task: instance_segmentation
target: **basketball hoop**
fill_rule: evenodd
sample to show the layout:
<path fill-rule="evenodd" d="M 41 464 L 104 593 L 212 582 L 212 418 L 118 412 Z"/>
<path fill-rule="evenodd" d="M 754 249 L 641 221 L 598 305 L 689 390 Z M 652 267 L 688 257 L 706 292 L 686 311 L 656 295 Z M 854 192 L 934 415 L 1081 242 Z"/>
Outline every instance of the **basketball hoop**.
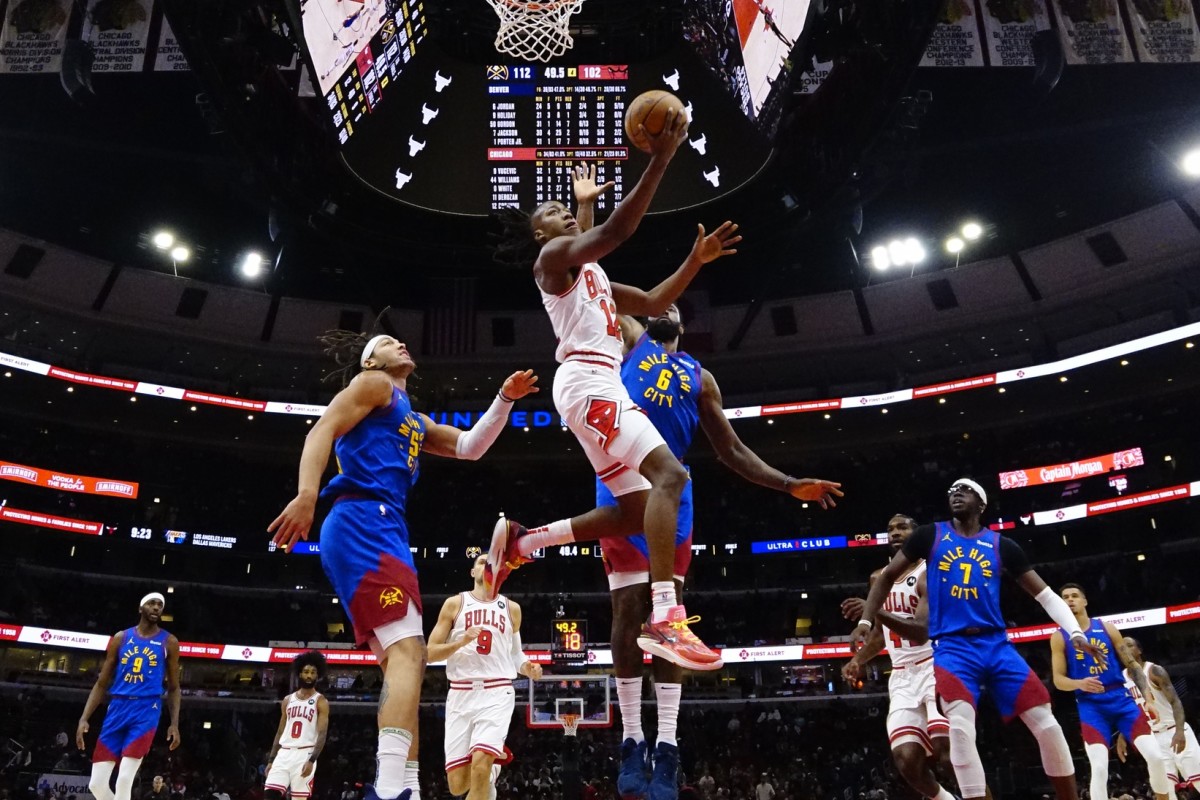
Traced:
<path fill-rule="evenodd" d="M 581 718 L 579 714 L 566 713 L 561 715 L 559 719 L 563 727 L 565 736 L 573 737 L 576 736 Z"/>
<path fill-rule="evenodd" d="M 545 61 L 563 54 L 574 45 L 569 30 L 570 17 L 579 11 L 584 0 L 551 0 L 547 2 L 525 2 L 521 0 L 487 0 L 499 17 L 500 23 L 495 43 L 496 51 L 531 61 Z"/>

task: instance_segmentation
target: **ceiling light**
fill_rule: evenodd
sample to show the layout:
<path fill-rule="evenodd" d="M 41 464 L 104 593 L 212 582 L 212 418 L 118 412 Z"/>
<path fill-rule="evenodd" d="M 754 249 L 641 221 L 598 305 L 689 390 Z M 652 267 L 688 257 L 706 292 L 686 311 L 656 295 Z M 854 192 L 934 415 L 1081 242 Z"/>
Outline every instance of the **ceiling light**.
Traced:
<path fill-rule="evenodd" d="M 241 263 L 240 269 L 243 275 L 248 278 L 257 278 L 262 272 L 263 259 L 262 255 L 256 252 L 250 252 L 245 254 Z"/>
<path fill-rule="evenodd" d="M 976 222 L 968 222 L 962 226 L 962 234 L 965 239 L 969 241 L 977 240 L 982 234 L 983 230 L 981 225 Z"/>
<path fill-rule="evenodd" d="M 914 237 L 910 237 L 904 241 L 908 263 L 913 264 L 919 264 L 926 258 L 926 252 L 920 241 Z"/>
<path fill-rule="evenodd" d="M 152 238 L 152 242 L 157 249 L 164 250 L 169 248 L 174 244 L 175 240 L 174 236 L 170 232 L 164 231 L 158 231 Z"/>
<path fill-rule="evenodd" d="M 1119 362 L 1121 366 L 1126 366 L 1129 364 L 1128 360 L 1123 359 Z"/>
<path fill-rule="evenodd" d="M 882 271 L 888 269 L 891 265 L 887 247 L 881 246 L 877 246 L 871 250 L 872 266 L 876 269 Z"/>
<path fill-rule="evenodd" d="M 1185 174 L 1194 177 L 1200 177 L 1200 146 L 1187 152 L 1184 156 L 1181 162 L 1181 166 Z"/>
<path fill-rule="evenodd" d="M 965 243 L 963 239 L 957 236 L 952 236 L 945 241 L 945 247 L 946 251 L 952 254 L 958 254 L 964 249 Z"/>
<path fill-rule="evenodd" d="M 887 248 L 891 263 L 897 266 L 903 266 L 908 264 L 908 250 L 906 244 L 900 240 L 894 240 L 889 243 Z"/>
<path fill-rule="evenodd" d="M 170 256 L 172 260 L 178 263 L 186 262 L 190 256 L 190 252 L 188 248 L 181 246 L 176 246 L 170 250 Z"/>

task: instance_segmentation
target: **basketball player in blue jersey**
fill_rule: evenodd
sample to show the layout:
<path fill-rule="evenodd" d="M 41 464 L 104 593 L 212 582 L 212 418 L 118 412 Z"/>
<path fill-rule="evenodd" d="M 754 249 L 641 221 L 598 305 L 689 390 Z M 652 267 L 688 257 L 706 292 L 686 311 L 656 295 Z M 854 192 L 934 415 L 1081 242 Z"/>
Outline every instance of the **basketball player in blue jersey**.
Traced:
<path fill-rule="evenodd" d="M 977 482 L 963 477 L 947 490 L 952 520 L 918 527 L 872 585 L 850 645 L 855 650 L 864 643 L 874 626 L 877 613 L 894 582 L 921 558 L 927 562 L 928 634 L 933 643 L 937 695 L 950 722 L 951 760 L 964 800 L 984 798 L 988 789 L 976 744 L 976 708 L 981 690 L 986 686 L 1005 721 L 1019 716 L 1037 739 L 1045 773 L 1053 785 L 1058 800 L 1077 800 L 1073 762 L 1061 727 L 1051 712 L 1049 692 L 1008 641 L 1000 604 L 1000 573 L 1005 572 L 1042 605 L 1051 619 L 1064 628 L 1073 645 L 1105 665 L 1106 656 L 1088 641 L 1067 604 L 1046 585 L 1016 542 L 982 526 L 981 517 L 988 499 L 985 491 Z"/>
<path fill-rule="evenodd" d="M 1116 732 L 1132 743 L 1147 763 L 1151 787 L 1159 800 L 1166 800 L 1171 788 L 1162 751 L 1151 730 L 1149 721 L 1125 687 L 1125 677 L 1115 663 L 1100 663 L 1083 651 L 1068 644 L 1062 630 L 1052 634 L 1050 642 L 1054 686 L 1063 691 L 1075 691 L 1082 735 L 1091 770 L 1090 791 L 1093 798 L 1108 796 L 1109 743 Z M 1088 641 L 1110 658 L 1115 654 L 1128 672 L 1130 678 L 1143 697 L 1148 694 L 1147 678 L 1140 665 L 1133 657 L 1119 631 L 1107 621 L 1088 617 L 1086 596 L 1081 586 L 1070 582 L 1060 589 L 1060 595 L 1070 609 Z"/>
<path fill-rule="evenodd" d="M 171 751 L 179 747 L 180 677 L 178 639 L 158 626 L 166 603 L 163 595 L 152 591 L 139 602 L 139 621 L 136 626 L 116 633 L 109 642 L 104 663 L 88 697 L 77 727 L 76 746 L 84 751 L 91 716 L 108 694 L 109 704 L 93 754 L 93 766 L 89 784 L 90 791 L 97 800 L 130 800 L 131 789 L 141 762 L 151 748 L 161 714 L 164 680 L 167 686 L 167 702 L 170 718 L 167 737 Z M 121 759 L 114 790 L 109 787 L 117 759 Z"/>
<path fill-rule="evenodd" d="M 306 539 L 312 525 L 320 481 L 333 449 L 339 471 L 320 494 L 334 503 L 321 528 L 321 563 L 352 623 L 358 647 L 369 646 L 377 656 L 384 675 L 378 714 L 378 770 L 374 786 L 366 789 L 365 800 L 419 800 L 417 752 L 417 716 L 425 659 L 421 601 L 405 517 L 408 494 L 419 475 L 419 458 L 422 453 L 469 460 L 481 458 L 505 426 L 513 401 L 538 391 L 533 371 L 516 372 L 507 378 L 491 406 L 469 431 L 438 423 L 413 409 L 405 386 L 416 365 L 404 344 L 385 334 L 368 339 L 364 334 L 335 330 L 321 339 L 346 373 L 356 369 L 360 372 L 338 393 L 308 435 L 301 455 L 297 496 L 269 526 L 275 544 L 290 550 L 299 539 Z"/>

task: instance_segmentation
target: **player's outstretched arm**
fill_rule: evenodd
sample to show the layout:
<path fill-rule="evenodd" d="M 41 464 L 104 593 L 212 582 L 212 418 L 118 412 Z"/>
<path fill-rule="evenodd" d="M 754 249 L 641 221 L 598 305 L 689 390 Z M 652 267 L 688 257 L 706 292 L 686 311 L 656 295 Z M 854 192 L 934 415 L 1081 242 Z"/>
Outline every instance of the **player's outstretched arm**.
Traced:
<path fill-rule="evenodd" d="M 77 726 L 76 739 L 77 748 L 81 751 L 85 750 L 85 736 L 89 730 L 89 719 L 96 709 L 104 700 L 114 676 L 120 649 L 123 642 L 122 632 L 112 635 L 106 651 L 106 655 L 100 671 L 87 699 Z"/>
<path fill-rule="evenodd" d="M 698 225 L 698 233 L 692 249 L 686 259 L 674 273 L 652 289 L 647 291 L 624 284 L 612 283 L 613 297 L 621 313 L 654 317 L 665 313 L 668 307 L 679 298 L 703 265 L 726 255 L 736 254 L 736 249 L 731 249 L 743 238 L 735 233 L 739 226 L 727 220 L 711 234 L 706 234 L 703 225 Z"/>
<path fill-rule="evenodd" d="M 312 751 L 301 772 L 302 777 L 307 777 L 312 774 L 313 770 L 326 741 L 329 723 L 329 702 L 322 694 L 317 701 L 317 738 Z"/>
<path fill-rule="evenodd" d="M 539 254 L 535 269 L 553 273 L 560 273 L 582 264 L 600 260 L 633 235 L 648 209 L 667 166 L 678 147 L 687 135 L 687 120 L 685 115 L 670 111 L 661 134 L 649 135 L 642 127 L 642 132 L 651 145 L 651 159 L 639 181 L 617 206 L 606 221 L 576 236 L 557 237 L 546 243 Z"/>
<path fill-rule="evenodd" d="M 1044 608 L 1051 620 L 1069 633 L 1072 646 L 1079 648 L 1096 659 L 1097 663 L 1104 667 L 1107 663 L 1107 658 L 1101 650 L 1089 642 L 1081 630 L 1078 622 L 1064 600 L 1049 588 L 1043 579 L 1030 567 L 1028 559 L 1021 548 L 1012 540 L 1002 536 L 1000 540 L 1001 562 L 1020 586 Z"/>
<path fill-rule="evenodd" d="M 286 725 L 286 712 L 288 702 L 286 696 L 280 703 L 281 716 L 279 724 L 273 740 L 272 745 L 266 760 L 266 772 L 269 773 L 271 766 L 277 755 L 281 747 L 281 742 Z"/>
<path fill-rule="evenodd" d="M 453 426 L 437 423 L 427 416 L 421 415 L 427 428 L 422 451 L 436 455 L 465 460 L 477 460 L 488 451 L 506 425 L 514 401 L 541 390 L 536 386 L 538 379 L 531 369 L 513 373 L 506 379 L 490 407 L 471 429 L 466 431 Z"/>
<path fill-rule="evenodd" d="M 875 627 L 871 631 L 866 641 L 842 667 L 841 672 L 843 679 L 850 683 L 857 681 L 861 676 L 863 667 L 882 652 L 885 646 L 885 641 L 881 627 Z"/>
<path fill-rule="evenodd" d="M 610 181 L 598 187 L 596 183 L 596 168 L 594 162 L 590 163 L 582 162 L 571 169 L 573 190 L 576 201 L 576 221 L 582 231 L 587 231 L 594 227 L 594 217 L 595 201 L 604 194 L 615 186 L 615 182 Z"/>
<path fill-rule="evenodd" d="M 345 434 L 375 409 L 386 405 L 391 401 L 393 384 L 388 376 L 380 371 L 370 370 L 356 376 L 349 385 L 335 396 L 306 438 L 300 462 L 297 495 L 267 528 L 275 545 L 290 551 L 296 541 L 307 538 L 312 525 L 320 480 L 327 464 L 335 439 Z"/>
<path fill-rule="evenodd" d="M 1141 693 L 1143 698 L 1148 697 L 1150 690 L 1146 676 L 1141 666 L 1133 657 L 1129 647 L 1119 630 L 1113 625 L 1106 621 L 1101 621 L 1113 644 L 1118 658 L 1127 671 L 1130 678 Z"/>
<path fill-rule="evenodd" d="M 180 668 L 179 657 L 179 641 L 174 635 L 170 635 L 167 641 L 166 649 L 167 673 L 167 700 L 170 722 L 167 733 L 167 738 L 170 750 L 175 750 L 180 746 L 181 742 L 179 721 L 181 701 Z"/>
<path fill-rule="evenodd" d="M 741 441 L 724 413 L 722 393 L 715 379 L 707 369 L 703 369 L 701 377 L 702 387 L 698 405 L 700 422 L 720 461 L 744 479 L 762 486 L 790 494 L 798 499 L 817 502 L 825 509 L 836 507 L 835 497 L 842 497 L 841 484 L 823 480 L 793 478 L 766 463 Z"/>
<path fill-rule="evenodd" d="M 872 584 L 862 610 L 858 624 L 851 636 L 851 648 L 854 652 L 866 641 L 870 633 L 878 624 L 876 618 L 890 587 L 915 561 L 905 554 L 905 550 L 901 550 L 892 559 Z"/>
<path fill-rule="evenodd" d="M 1187 748 L 1186 733 L 1186 715 L 1181 701 L 1165 669 L 1155 663 L 1151 668 L 1147 676 L 1155 692 L 1161 694 L 1172 707 L 1175 727 L 1171 745 L 1173 752 L 1182 753 Z M 1146 703 L 1146 708 L 1150 709 L 1150 703 Z"/>

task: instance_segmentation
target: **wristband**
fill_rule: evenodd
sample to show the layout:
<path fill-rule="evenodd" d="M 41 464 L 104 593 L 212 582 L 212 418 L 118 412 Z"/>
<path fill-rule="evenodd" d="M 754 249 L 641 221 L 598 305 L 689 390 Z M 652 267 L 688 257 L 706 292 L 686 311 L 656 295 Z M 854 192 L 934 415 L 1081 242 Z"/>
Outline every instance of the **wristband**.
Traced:
<path fill-rule="evenodd" d="M 514 403 L 516 398 L 510 398 L 505 395 L 502 390 L 498 391 L 498 396 L 502 401 L 508 403 Z"/>
<path fill-rule="evenodd" d="M 873 629 L 874 625 L 873 621 L 867 618 L 863 618 L 859 620 L 858 625 L 861 626 L 865 624 L 869 630 Z"/>

